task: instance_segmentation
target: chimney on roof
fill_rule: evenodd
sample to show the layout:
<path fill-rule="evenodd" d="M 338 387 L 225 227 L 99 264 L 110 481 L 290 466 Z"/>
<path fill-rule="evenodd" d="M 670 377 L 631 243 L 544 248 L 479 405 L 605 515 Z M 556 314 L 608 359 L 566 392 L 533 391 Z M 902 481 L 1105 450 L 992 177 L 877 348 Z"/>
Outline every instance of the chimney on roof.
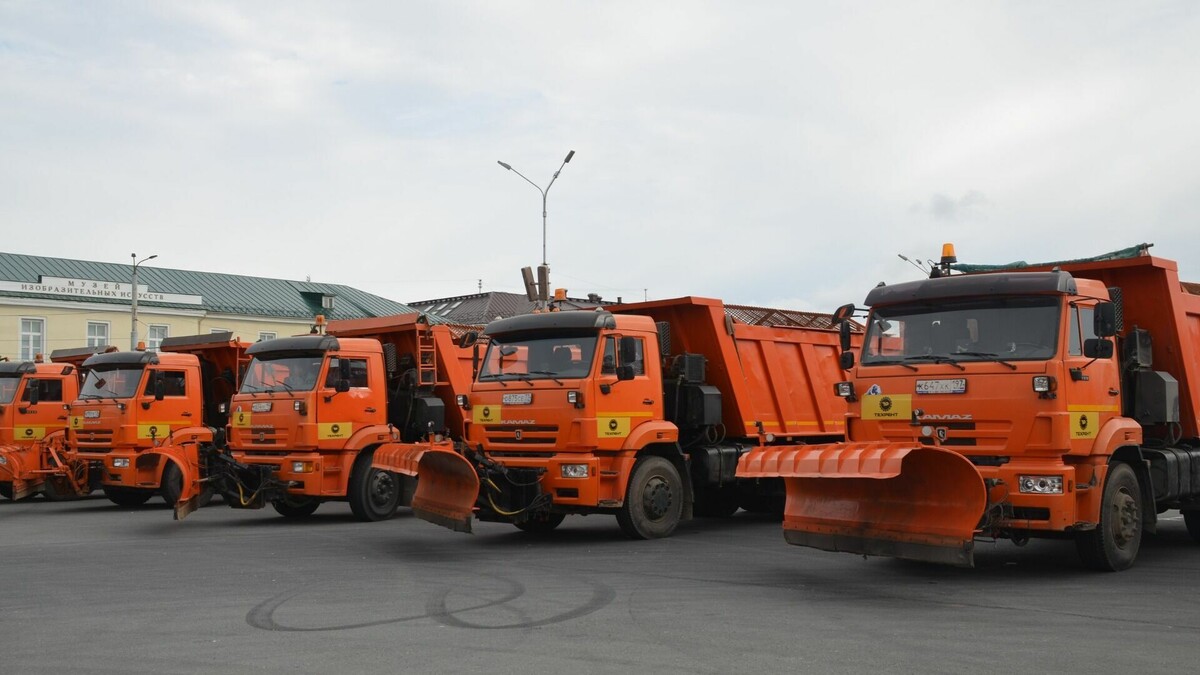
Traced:
<path fill-rule="evenodd" d="M 587 298 L 589 302 L 594 303 L 599 303 L 602 301 L 602 297 L 596 293 L 588 293 Z"/>

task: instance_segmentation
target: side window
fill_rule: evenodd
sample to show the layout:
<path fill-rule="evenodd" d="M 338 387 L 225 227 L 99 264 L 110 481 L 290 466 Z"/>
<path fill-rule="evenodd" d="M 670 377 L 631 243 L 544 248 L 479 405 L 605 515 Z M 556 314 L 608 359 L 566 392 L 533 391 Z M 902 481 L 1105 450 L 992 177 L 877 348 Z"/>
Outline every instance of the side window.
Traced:
<path fill-rule="evenodd" d="M 616 338 L 612 336 L 605 337 L 604 343 L 601 370 L 601 374 L 606 374 L 611 375 L 616 373 Z"/>
<path fill-rule="evenodd" d="M 1073 307 L 1069 313 L 1070 322 L 1069 333 L 1069 343 L 1068 354 L 1072 356 L 1082 356 L 1082 342 L 1096 337 L 1094 331 L 1094 307 Z"/>
<path fill-rule="evenodd" d="M 36 386 L 39 391 L 39 400 L 43 402 L 61 402 L 63 399 L 63 384 L 62 380 L 52 379 L 37 379 L 28 383 L 23 393 L 22 398 L 23 401 L 29 401 L 31 387 Z"/>
<path fill-rule="evenodd" d="M 186 373 L 183 371 L 158 371 L 163 382 L 164 396 L 173 397 L 177 397 L 186 396 Z M 154 378 L 152 377 L 147 379 L 143 395 L 148 396 L 154 396 Z"/>
<path fill-rule="evenodd" d="M 644 350 L 644 340 L 640 338 L 635 338 L 636 350 L 636 355 L 634 361 L 627 363 L 623 363 L 622 365 L 633 365 L 635 375 L 645 375 Z"/>
<path fill-rule="evenodd" d="M 353 388 L 364 388 L 369 386 L 368 379 L 367 359 L 347 359 L 350 365 L 350 386 Z M 339 377 L 340 369 L 340 359 L 336 357 L 330 359 L 326 380 L 324 384 L 325 388 L 334 388 Z"/>

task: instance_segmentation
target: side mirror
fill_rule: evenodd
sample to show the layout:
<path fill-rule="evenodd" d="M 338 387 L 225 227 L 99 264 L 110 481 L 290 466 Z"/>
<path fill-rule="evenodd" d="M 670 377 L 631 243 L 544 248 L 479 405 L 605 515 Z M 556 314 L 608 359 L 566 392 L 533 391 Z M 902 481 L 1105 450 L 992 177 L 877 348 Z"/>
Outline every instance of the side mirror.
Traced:
<path fill-rule="evenodd" d="M 470 347 L 477 344 L 479 337 L 479 332 L 472 330 L 464 334 L 459 345 L 462 347 Z"/>
<path fill-rule="evenodd" d="M 345 378 L 339 378 L 335 383 L 335 392 L 340 393 L 344 393 L 349 391 L 350 387 L 350 383 L 349 379 Z"/>
<path fill-rule="evenodd" d="M 1085 339 L 1083 352 L 1085 357 L 1095 359 L 1108 359 L 1112 357 L 1114 353 L 1114 346 L 1111 340 L 1101 338 Z"/>
<path fill-rule="evenodd" d="M 626 381 L 634 379 L 635 375 L 635 371 L 633 365 L 621 365 L 616 368 L 617 381 Z"/>
<path fill-rule="evenodd" d="M 856 310 L 855 304 L 851 303 L 838 307 L 832 315 L 832 322 L 837 323 L 849 320 Z"/>
<path fill-rule="evenodd" d="M 472 378 L 473 380 L 478 377 L 480 360 L 480 351 L 478 342 L 474 342 L 472 345 Z"/>
<path fill-rule="evenodd" d="M 335 391 L 339 393 L 348 392 L 350 388 L 351 374 L 351 365 L 349 360 L 344 358 L 338 358 L 338 372 L 339 376 L 335 386 Z"/>
<path fill-rule="evenodd" d="M 163 401 L 165 394 L 165 383 L 161 371 L 154 371 L 153 376 L 153 387 L 154 399 L 157 401 Z"/>
<path fill-rule="evenodd" d="M 851 348 L 851 326 L 849 320 L 842 319 L 838 325 L 839 330 L 840 346 L 843 353 L 848 352 Z"/>
<path fill-rule="evenodd" d="M 843 351 L 839 356 L 839 364 L 842 370 L 849 371 L 855 366 L 855 355 L 853 351 Z"/>
<path fill-rule="evenodd" d="M 619 348 L 620 361 L 624 364 L 631 364 L 639 359 L 637 351 L 638 343 L 637 339 L 631 336 L 620 337 Z"/>
<path fill-rule="evenodd" d="M 28 396 L 28 403 L 31 405 L 37 405 L 40 401 L 40 387 L 37 380 L 29 380 L 27 384 Z"/>
<path fill-rule="evenodd" d="M 1102 338 L 1115 336 L 1117 333 L 1117 326 L 1115 304 L 1111 302 L 1101 302 L 1096 305 L 1094 312 L 1094 334 Z"/>

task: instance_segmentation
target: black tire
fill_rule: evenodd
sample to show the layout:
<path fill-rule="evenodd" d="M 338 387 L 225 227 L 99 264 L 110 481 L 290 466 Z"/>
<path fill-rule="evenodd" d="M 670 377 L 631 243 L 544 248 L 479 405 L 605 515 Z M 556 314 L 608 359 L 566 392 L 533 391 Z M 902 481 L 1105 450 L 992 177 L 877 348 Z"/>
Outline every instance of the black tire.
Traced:
<path fill-rule="evenodd" d="M 1188 532 L 1195 541 L 1200 542 L 1200 511 L 1184 511 L 1182 515 Z"/>
<path fill-rule="evenodd" d="M 1136 559 L 1143 533 L 1141 487 L 1132 468 L 1124 463 L 1115 463 L 1110 466 L 1106 480 L 1101 504 L 1100 521 L 1095 529 L 1082 532 L 1076 537 L 1077 550 L 1085 566 L 1101 571 L 1120 571 L 1130 568 Z"/>
<path fill-rule="evenodd" d="M 0 496 L 11 501 L 13 498 L 13 485 L 10 481 L 0 482 Z"/>
<path fill-rule="evenodd" d="M 694 505 L 694 515 L 701 517 L 726 518 L 731 516 L 739 510 L 739 496 L 734 485 L 708 486 L 697 490 Z"/>
<path fill-rule="evenodd" d="M 152 489 L 132 488 L 106 485 L 102 488 L 105 495 L 110 501 L 119 506 L 130 507 L 139 506 L 145 503 L 157 492 Z"/>
<path fill-rule="evenodd" d="M 44 480 L 42 489 L 42 493 L 45 499 L 49 501 L 66 501 L 78 499 L 80 496 L 75 494 L 69 483 L 66 479 L 50 477 Z"/>
<path fill-rule="evenodd" d="M 376 522 L 393 517 L 399 504 L 401 489 L 399 478 L 396 474 L 372 467 L 374 449 L 362 452 L 355 460 L 348 486 L 348 500 L 352 511 L 358 520 L 366 522 Z"/>
<path fill-rule="evenodd" d="M 163 470 L 160 482 L 159 493 L 167 505 L 173 508 L 176 506 L 182 493 L 182 472 L 175 462 L 168 461 Z"/>
<path fill-rule="evenodd" d="M 618 524 L 625 535 L 634 539 L 650 539 L 667 537 L 673 533 L 681 520 L 685 493 L 680 475 L 675 465 L 665 458 L 656 456 L 645 456 L 635 464 L 628 486 L 624 503 L 617 513 Z"/>
<path fill-rule="evenodd" d="M 565 514 L 557 513 L 542 513 L 535 517 L 514 524 L 518 529 L 531 534 L 545 534 L 553 531 L 565 520 Z"/>
<path fill-rule="evenodd" d="M 273 508 L 281 515 L 287 518 L 304 518 L 310 516 L 317 510 L 322 501 L 314 497 L 296 496 L 290 496 L 272 503 Z"/>

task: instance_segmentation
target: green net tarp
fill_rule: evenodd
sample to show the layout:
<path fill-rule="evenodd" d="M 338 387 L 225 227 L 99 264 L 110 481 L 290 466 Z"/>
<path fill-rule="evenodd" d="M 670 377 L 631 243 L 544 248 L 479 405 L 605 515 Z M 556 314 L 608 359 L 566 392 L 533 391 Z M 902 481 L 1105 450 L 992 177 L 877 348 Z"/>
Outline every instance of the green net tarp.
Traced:
<path fill-rule="evenodd" d="M 1013 270 L 1029 267 L 1039 267 L 1058 266 L 1068 264 L 1092 262 L 1130 258 L 1148 255 L 1148 249 L 1154 244 L 1148 243 L 1143 243 L 1134 246 L 1091 257 L 1047 262 L 1031 263 L 1024 261 L 1017 261 L 1012 263 L 997 265 L 956 263 L 951 265 L 952 270 L 967 273 L 992 272 L 996 271 Z"/>

